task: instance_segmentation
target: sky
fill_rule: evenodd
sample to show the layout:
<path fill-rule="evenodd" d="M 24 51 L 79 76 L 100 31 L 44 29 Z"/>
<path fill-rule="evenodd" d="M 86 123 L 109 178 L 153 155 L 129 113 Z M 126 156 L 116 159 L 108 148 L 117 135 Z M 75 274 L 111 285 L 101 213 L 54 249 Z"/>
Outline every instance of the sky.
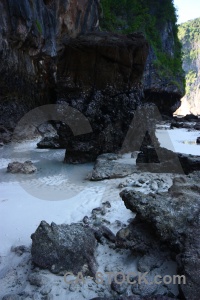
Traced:
<path fill-rule="evenodd" d="M 194 19 L 200 17 L 200 0 L 174 0 L 174 4 L 177 9 L 178 15 L 178 24 L 185 22 L 189 20 Z"/>

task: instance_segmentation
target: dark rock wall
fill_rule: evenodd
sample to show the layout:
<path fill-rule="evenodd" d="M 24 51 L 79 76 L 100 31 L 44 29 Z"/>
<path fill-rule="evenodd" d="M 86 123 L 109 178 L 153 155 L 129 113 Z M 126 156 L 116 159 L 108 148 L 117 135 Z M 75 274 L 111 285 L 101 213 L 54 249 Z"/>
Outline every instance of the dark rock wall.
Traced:
<path fill-rule="evenodd" d="M 77 110 L 81 111 L 91 124 L 92 129 L 92 133 L 79 137 L 74 137 L 71 130 L 65 125 L 61 124 L 58 131 L 60 144 L 67 149 L 65 161 L 70 162 L 94 160 L 99 154 L 107 152 L 114 152 L 120 149 L 124 140 L 130 124 L 133 118 L 135 109 L 141 101 L 142 97 L 142 91 L 141 80 L 148 51 L 148 45 L 142 34 L 121 35 L 105 33 L 96 33 L 94 34 L 88 34 L 68 41 L 64 50 L 58 60 L 58 99 L 61 99 Z M 76 120 L 78 126 L 80 120 Z"/>
<path fill-rule="evenodd" d="M 56 100 L 55 88 L 56 84 L 56 59 L 59 50 L 63 48 L 63 41 L 70 36 L 74 36 L 88 31 L 95 30 L 98 26 L 98 1 L 93 0 L 89 1 L 83 0 L 75 1 L 61 0 L 63 1 L 45 0 L 21 0 L 17 1 L 13 0 L 2 0 L 0 3 L 0 9 L 1 13 L 0 20 L 0 108 L 0 123 L 9 128 L 13 129 L 20 118 L 30 109 L 43 104 L 50 103 L 54 103 Z"/>

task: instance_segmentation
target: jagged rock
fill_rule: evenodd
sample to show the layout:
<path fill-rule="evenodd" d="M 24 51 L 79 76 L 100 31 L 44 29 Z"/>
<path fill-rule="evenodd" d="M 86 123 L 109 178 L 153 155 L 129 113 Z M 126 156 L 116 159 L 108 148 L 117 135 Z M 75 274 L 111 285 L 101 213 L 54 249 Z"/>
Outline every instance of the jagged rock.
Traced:
<path fill-rule="evenodd" d="M 35 273 L 31 273 L 28 277 L 28 282 L 29 280 L 30 284 L 38 287 L 46 286 L 49 282 L 48 278 L 47 278 L 44 276 L 36 273 L 35 275 Z"/>
<path fill-rule="evenodd" d="M 122 35 L 100 32 L 87 34 L 76 39 L 67 41 L 65 50 L 58 60 L 58 99 L 62 99 L 72 107 L 83 113 L 90 123 L 93 132 L 87 132 L 81 136 L 74 136 L 71 130 L 67 124 L 61 124 L 58 131 L 59 137 L 66 149 L 65 162 L 79 162 L 94 161 L 99 154 L 103 153 L 114 152 L 120 149 L 124 140 L 126 134 L 133 118 L 135 109 L 141 101 L 143 95 L 142 90 L 141 81 L 146 59 L 148 52 L 148 45 L 142 34 L 137 33 L 126 35 Z M 83 126 L 80 121 L 76 118 L 76 125 Z"/>
<path fill-rule="evenodd" d="M 200 169 L 200 156 L 193 155 L 189 155 L 178 153 L 178 157 L 180 161 L 182 168 L 185 174 L 188 174 L 195 171 L 199 171 Z"/>
<path fill-rule="evenodd" d="M 37 127 L 38 132 L 44 137 L 53 137 L 57 136 L 57 131 L 51 123 L 47 122 L 44 123 Z"/>
<path fill-rule="evenodd" d="M 98 157 L 94 166 L 91 177 L 91 180 L 96 181 L 106 179 L 117 178 L 121 178 L 131 174 L 135 172 L 136 170 L 136 166 L 135 168 L 134 159 L 132 165 L 131 163 L 123 162 L 123 160 L 118 160 L 123 157 L 121 155 L 109 153 L 110 154 L 103 154 Z"/>
<path fill-rule="evenodd" d="M 25 253 L 30 252 L 30 249 L 27 247 L 23 245 L 15 247 L 11 247 L 11 251 L 15 253 L 20 256 Z"/>
<path fill-rule="evenodd" d="M 145 254 L 150 252 L 153 247 L 154 250 L 153 255 L 158 258 L 161 256 L 160 253 L 159 249 L 161 244 L 159 240 L 156 240 L 155 231 L 146 223 L 137 218 L 135 218 L 128 226 L 122 229 L 117 233 L 116 238 L 116 246 L 119 248 L 131 249 L 134 255 L 145 255 Z M 151 201 L 151 197 L 149 197 L 147 201 Z"/>
<path fill-rule="evenodd" d="M 110 229 L 103 225 L 99 226 L 97 227 L 99 228 L 92 228 L 94 229 L 94 233 L 97 240 L 101 243 L 102 241 L 101 242 L 102 237 L 106 237 L 105 238 L 113 243 L 115 243 L 116 239 L 116 237 L 112 231 Z"/>
<path fill-rule="evenodd" d="M 54 136 L 56 137 L 44 137 L 38 144 L 37 142 L 37 147 L 41 149 L 48 149 L 46 148 L 53 149 L 58 149 L 62 148 L 59 142 L 59 140 L 58 136 Z"/>
<path fill-rule="evenodd" d="M 37 169 L 33 164 L 31 161 L 27 161 L 23 163 L 17 162 L 13 162 L 8 164 L 7 171 L 7 172 L 12 173 L 14 173 L 12 174 L 16 173 L 31 174 L 37 171 Z"/>
<path fill-rule="evenodd" d="M 75 37 L 80 34 L 87 32 L 98 30 L 99 16 L 99 1 L 92 1 L 82 0 L 44 1 L 38 0 L 30 1 L 18 0 L 20 1 L 11 0 L 7 1 L 1 1 L 0 6 L 1 15 L 0 24 L 0 59 L 1 63 L 0 68 L 0 116 L 2 124 L 13 131 L 18 122 L 29 110 L 42 105 L 56 102 L 56 57 L 61 53 L 64 46 L 64 42 L 70 37 Z"/>
<path fill-rule="evenodd" d="M 172 186 L 167 193 L 151 195 L 147 195 L 129 190 L 124 190 L 120 194 L 127 208 L 131 209 L 135 213 L 137 213 L 138 218 L 145 222 L 146 228 L 145 230 L 146 234 L 151 234 L 154 230 L 154 236 L 157 235 L 161 241 L 166 242 L 169 248 L 171 248 L 174 253 L 177 253 L 176 259 L 179 265 L 178 274 L 186 276 L 186 284 L 180 284 L 180 292 L 186 300 L 192 299 L 197 300 L 199 297 L 200 290 L 199 286 L 200 276 L 200 260 L 198 254 L 200 250 L 199 225 L 200 225 L 200 172 L 195 172 L 188 176 L 184 176 L 175 178 Z M 125 233 L 121 232 L 117 233 L 118 244 L 122 246 L 125 245 L 133 249 L 138 247 L 134 236 L 130 234 L 130 230 L 128 226 Z M 134 227 L 134 223 L 130 225 Z"/>
<path fill-rule="evenodd" d="M 170 126 L 170 129 L 177 128 L 182 128 L 193 129 L 194 128 L 194 124 L 187 123 L 183 122 L 172 122 Z"/>
<path fill-rule="evenodd" d="M 94 257 L 94 253 L 96 246 L 96 242 L 93 231 L 92 229 L 85 227 L 80 224 L 63 225 L 56 225 L 54 222 L 50 225 L 44 221 L 42 221 L 34 234 L 31 235 L 32 241 L 32 247 L 31 249 L 32 259 L 34 263 L 43 268 L 47 268 L 53 273 L 59 273 L 67 271 L 71 272 L 75 274 L 82 271 L 84 273 L 90 275 L 94 275 L 95 271 L 96 265 Z"/>
<path fill-rule="evenodd" d="M 198 116 L 191 114 L 187 114 L 186 116 L 179 118 L 181 117 L 174 117 L 175 120 L 179 122 L 179 121 L 183 122 L 181 121 L 185 122 L 183 121 L 190 122 L 196 122 L 198 120 Z"/>

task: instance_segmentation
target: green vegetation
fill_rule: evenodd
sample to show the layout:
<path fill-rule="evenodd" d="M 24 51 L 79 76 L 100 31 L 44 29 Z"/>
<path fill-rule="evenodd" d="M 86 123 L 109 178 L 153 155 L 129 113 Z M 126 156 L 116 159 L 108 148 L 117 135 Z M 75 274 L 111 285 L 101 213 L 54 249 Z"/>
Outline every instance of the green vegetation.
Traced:
<path fill-rule="evenodd" d="M 42 34 L 42 27 L 39 21 L 37 19 L 36 22 L 36 26 L 39 33 Z"/>
<path fill-rule="evenodd" d="M 125 34 L 138 31 L 143 32 L 146 38 L 153 49 L 156 57 L 154 64 L 158 71 L 159 75 L 164 76 L 169 78 L 178 76 L 183 77 L 181 54 L 181 44 L 177 35 L 178 31 L 176 11 L 174 7 L 173 0 L 164 0 L 166 1 L 153 0 L 101 0 L 102 12 L 103 16 L 100 23 L 101 30 L 105 31 L 110 31 Z M 172 45 L 172 49 L 168 49 L 162 37 L 164 31 L 170 29 L 170 33 L 169 33 Z"/>
<path fill-rule="evenodd" d="M 194 84 L 197 79 L 197 73 L 193 71 L 189 71 L 186 75 L 186 95 L 187 95 L 191 92 L 191 88 L 193 84 Z"/>
<path fill-rule="evenodd" d="M 192 66 L 192 62 L 196 60 L 200 53 L 200 50 L 198 46 L 196 48 L 195 44 L 196 46 L 200 41 L 200 17 L 196 19 L 192 20 L 182 24 L 179 26 L 178 35 L 179 38 L 183 46 L 182 57 L 183 55 L 183 61 L 184 61 Z"/>
<path fill-rule="evenodd" d="M 178 36 L 183 46 L 182 47 L 183 66 L 184 66 L 186 73 L 186 95 L 189 97 L 191 93 L 196 87 L 198 83 L 199 64 L 200 58 L 200 18 L 198 18 L 184 23 L 179 26 L 178 31 Z"/>

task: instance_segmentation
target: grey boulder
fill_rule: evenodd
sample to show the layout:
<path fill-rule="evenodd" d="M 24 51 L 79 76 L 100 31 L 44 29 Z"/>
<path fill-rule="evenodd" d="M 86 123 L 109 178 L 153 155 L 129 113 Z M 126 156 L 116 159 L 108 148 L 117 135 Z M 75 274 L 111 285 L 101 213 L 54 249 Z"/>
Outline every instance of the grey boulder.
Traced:
<path fill-rule="evenodd" d="M 18 173 L 29 174 L 33 173 L 37 171 L 37 169 L 33 164 L 31 161 L 27 161 L 23 163 L 17 162 L 18 161 L 10 163 L 9 163 L 7 168 L 7 172 L 11 173 L 15 174 L 13 173 Z"/>
<path fill-rule="evenodd" d="M 81 224 L 74 224 L 68 225 L 64 224 L 60 225 L 53 223 L 50 225 L 44 221 L 42 221 L 34 234 L 31 235 L 32 241 L 32 247 L 31 249 L 32 259 L 35 264 L 43 268 L 47 268 L 53 273 L 59 274 L 63 274 L 66 272 L 71 272 L 76 275 L 80 272 L 84 273 L 86 275 L 95 275 L 96 265 L 94 254 L 96 247 L 96 240 L 92 229 L 85 227 Z"/>

